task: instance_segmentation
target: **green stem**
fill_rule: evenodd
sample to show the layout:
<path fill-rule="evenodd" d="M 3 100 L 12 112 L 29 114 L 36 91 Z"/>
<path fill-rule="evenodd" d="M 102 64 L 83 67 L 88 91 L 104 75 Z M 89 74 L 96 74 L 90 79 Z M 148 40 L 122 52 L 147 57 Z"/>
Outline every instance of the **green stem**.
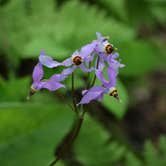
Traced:
<path fill-rule="evenodd" d="M 95 74 L 92 82 L 91 87 L 95 84 L 96 79 L 96 75 Z M 97 59 L 96 69 L 98 69 L 100 58 L 99 56 Z"/>
<path fill-rule="evenodd" d="M 74 90 L 75 92 L 74 83 L 74 73 L 72 73 L 72 82 L 71 80 L 72 84 L 72 88 L 71 86 L 72 90 L 72 93 L 71 91 L 72 95 L 72 98 L 74 109 L 77 115 L 78 115 L 79 112 L 78 111 L 77 106 L 75 100 L 75 95 Z"/>
<path fill-rule="evenodd" d="M 62 144 L 62 146 L 59 151 L 59 153 L 57 153 L 57 158 L 51 162 L 49 166 L 54 166 L 57 162 L 58 161 L 63 157 L 65 153 L 69 150 L 77 137 L 80 131 L 82 124 L 83 124 L 84 116 L 86 112 L 87 111 L 83 110 L 82 113 L 77 120 L 76 123 L 75 127 L 73 128 L 71 132 L 71 136 L 68 141 L 69 142 L 64 142 L 66 143 Z"/>
<path fill-rule="evenodd" d="M 89 89 L 90 85 L 90 72 L 88 72 L 88 76 L 87 77 L 88 81 L 86 82 L 88 82 L 87 85 L 87 89 Z M 88 68 L 90 69 L 91 67 L 91 63 L 90 61 Z"/>

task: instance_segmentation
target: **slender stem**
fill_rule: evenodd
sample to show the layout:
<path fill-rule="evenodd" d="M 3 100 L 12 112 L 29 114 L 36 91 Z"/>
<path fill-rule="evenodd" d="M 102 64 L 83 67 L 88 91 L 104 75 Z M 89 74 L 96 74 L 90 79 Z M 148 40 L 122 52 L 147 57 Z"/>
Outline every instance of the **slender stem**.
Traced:
<path fill-rule="evenodd" d="M 63 143 L 62 147 L 57 155 L 57 158 L 51 162 L 49 166 L 54 166 L 57 162 L 58 161 L 62 158 L 65 153 L 69 150 L 77 137 L 80 131 L 82 124 L 83 124 L 84 116 L 86 112 L 87 111 L 83 110 L 81 115 L 79 117 L 76 122 L 76 124 L 71 132 L 71 136 L 69 140 L 64 145 Z"/>
<path fill-rule="evenodd" d="M 99 55 L 97 59 L 96 69 L 98 69 L 100 59 Z M 96 79 L 96 75 L 95 74 L 91 85 L 92 87 L 95 83 Z"/>
<path fill-rule="evenodd" d="M 88 80 L 87 83 L 88 81 L 87 86 L 87 90 L 89 88 L 90 84 L 90 72 L 88 72 L 88 77 L 87 75 Z M 89 65 L 88 67 L 90 70 L 91 66 L 91 62 L 89 62 Z"/>
<path fill-rule="evenodd" d="M 74 83 L 74 73 L 72 73 L 72 81 L 71 79 L 72 83 L 72 98 L 74 109 L 77 115 L 78 115 L 78 111 L 77 106 L 75 101 L 75 97 L 74 90 L 75 92 Z"/>

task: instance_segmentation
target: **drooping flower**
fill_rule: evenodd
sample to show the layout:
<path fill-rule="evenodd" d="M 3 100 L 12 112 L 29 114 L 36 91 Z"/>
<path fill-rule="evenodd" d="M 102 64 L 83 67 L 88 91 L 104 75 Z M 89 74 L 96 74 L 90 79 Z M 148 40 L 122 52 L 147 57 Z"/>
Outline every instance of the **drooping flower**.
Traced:
<path fill-rule="evenodd" d="M 114 97 L 119 100 L 118 91 L 117 93 L 116 84 L 116 78 L 118 73 L 118 69 L 123 66 L 116 60 L 115 61 L 111 61 L 108 67 L 107 72 L 108 76 L 108 80 L 105 79 L 103 73 L 100 69 L 97 69 L 95 73 L 96 73 L 97 78 L 101 81 L 102 85 L 100 86 L 95 86 L 91 88 L 88 90 L 84 90 L 82 94 L 83 96 L 81 100 L 78 104 L 88 104 L 90 101 L 95 100 L 101 100 L 104 94 L 108 93 L 109 95 Z"/>
<path fill-rule="evenodd" d="M 96 42 L 91 42 L 93 43 L 88 44 L 83 47 L 82 47 L 80 51 L 75 51 L 72 55 L 72 56 L 66 59 L 62 62 L 58 62 L 54 60 L 50 57 L 43 54 L 43 52 L 41 52 L 39 59 L 40 63 L 45 66 L 49 68 L 52 68 L 60 66 L 71 67 L 65 70 L 64 70 L 64 74 L 68 75 L 75 71 L 78 67 L 83 71 L 86 72 L 90 72 L 94 69 L 92 68 L 88 68 L 88 66 L 89 62 L 93 60 L 93 56 L 96 44 Z M 66 74 L 65 72 L 66 70 L 67 72 Z"/>
<path fill-rule="evenodd" d="M 96 32 L 97 40 L 97 44 L 95 50 L 96 48 L 96 53 L 100 54 L 104 54 L 109 55 L 110 54 L 115 50 L 117 49 L 115 48 L 114 48 L 113 44 L 112 44 L 108 41 L 108 37 L 106 37 L 102 36 L 99 32 Z"/>
<path fill-rule="evenodd" d="M 52 76 L 47 80 L 42 80 L 44 75 L 44 73 L 43 68 L 41 63 L 39 62 L 34 68 L 32 76 L 33 80 L 33 82 L 31 86 L 30 95 L 32 95 L 37 91 L 41 90 L 42 89 L 48 89 L 50 91 L 54 91 L 60 88 L 66 87 L 64 85 L 59 82 L 62 81 L 65 79 L 65 75 L 59 74 L 55 74 Z"/>
<path fill-rule="evenodd" d="M 124 65 L 119 63 L 117 60 L 117 59 L 119 56 L 119 54 L 117 53 L 115 53 L 108 56 L 104 56 L 106 55 L 104 53 L 102 57 L 100 57 L 99 65 L 98 63 L 98 69 L 102 71 L 104 69 L 105 65 L 105 63 L 109 64 L 107 65 L 110 66 L 115 63 L 118 63 L 120 68 L 124 67 Z"/>
<path fill-rule="evenodd" d="M 112 59 L 117 59 L 119 55 L 116 53 L 113 54 L 113 51 L 117 49 L 108 41 L 108 37 L 106 37 L 102 36 L 99 32 L 96 32 L 97 38 L 97 40 L 94 40 L 93 43 L 95 43 L 95 50 L 93 55 L 93 59 L 94 59 L 94 55 L 98 56 L 97 57 L 95 65 L 97 69 L 100 68 L 100 70 L 103 70 L 106 62 L 107 64 L 109 59 L 110 62 L 111 60 Z"/>

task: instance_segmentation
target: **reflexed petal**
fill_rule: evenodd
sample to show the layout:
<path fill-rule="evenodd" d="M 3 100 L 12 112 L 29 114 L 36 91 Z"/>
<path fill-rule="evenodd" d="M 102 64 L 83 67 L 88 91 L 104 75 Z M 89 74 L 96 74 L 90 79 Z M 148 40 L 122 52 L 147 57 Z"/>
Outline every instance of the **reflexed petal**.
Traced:
<path fill-rule="evenodd" d="M 102 86 L 94 86 L 87 91 L 89 91 L 93 92 L 100 91 L 105 91 L 105 88 Z"/>
<path fill-rule="evenodd" d="M 93 41 L 93 42 L 82 47 L 80 52 L 81 56 L 88 59 L 88 57 L 91 58 L 91 56 L 93 53 L 95 49 L 97 43 L 95 42 L 97 41 Z"/>
<path fill-rule="evenodd" d="M 50 77 L 50 79 L 56 82 L 60 82 L 65 80 L 66 76 L 62 74 L 54 74 L 54 75 Z"/>
<path fill-rule="evenodd" d="M 60 88 L 64 87 L 66 87 L 62 84 L 58 82 L 62 80 L 62 78 L 61 74 L 54 74 L 54 75 L 50 77 L 50 79 L 37 82 L 33 82 L 32 86 L 31 87 L 37 91 L 39 91 L 41 89 L 47 89 L 51 91 L 54 91 Z"/>
<path fill-rule="evenodd" d="M 106 86 L 108 83 L 108 82 L 104 77 L 102 71 L 98 70 L 97 69 L 95 73 L 97 77 L 102 83 L 102 84 Z"/>
<path fill-rule="evenodd" d="M 100 86 L 95 86 L 97 87 L 93 87 L 85 93 L 85 94 L 82 98 L 80 102 L 79 101 L 78 105 L 81 104 L 88 104 L 90 101 L 100 99 L 102 94 L 105 92 L 105 88 Z"/>
<path fill-rule="evenodd" d="M 42 89 L 42 87 L 44 83 L 42 82 L 33 82 L 31 86 L 31 91 L 33 89 L 35 91 L 40 91 L 38 90 Z"/>
<path fill-rule="evenodd" d="M 84 58 L 84 63 L 88 66 L 91 61 L 93 61 L 93 60 L 95 56 L 95 52 L 94 51 L 91 55 L 86 58 Z"/>
<path fill-rule="evenodd" d="M 72 65 L 72 58 L 71 57 L 65 60 L 61 63 L 62 66 L 66 66 L 67 67 Z"/>
<path fill-rule="evenodd" d="M 109 66 L 107 71 L 108 73 L 109 83 L 109 87 L 115 87 L 116 85 L 116 80 L 117 74 L 118 72 L 112 68 L 110 67 Z"/>
<path fill-rule="evenodd" d="M 43 68 L 41 64 L 42 63 L 37 63 L 37 64 L 34 68 L 32 76 L 33 78 L 33 82 L 40 82 L 40 81 L 43 77 L 44 73 Z"/>
<path fill-rule="evenodd" d="M 78 66 L 80 67 L 80 69 L 85 72 L 90 72 L 95 69 L 93 68 L 88 68 L 84 66 L 86 65 L 82 64 Z"/>
<path fill-rule="evenodd" d="M 50 91 L 54 91 L 60 88 L 64 88 L 65 86 L 62 84 L 58 82 L 55 82 L 54 79 L 50 79 L 47 81 L 43 82 L 42 88 L 48 89 Z"/>
<path fill-rule="evenodd" d="M 97 70 L 103 71 L 105 64 L 104 65 L 104 60 L 101 56 L 98 66 L 98 69 Z M 96 63 L 97 63 L 97 62 L 96 61 Z"/>
<path fill-rule="evenodd" d="M 115 53 L 111 55 L 113 59 L 117 59 L 119 56 L 119 54 L 117 53 Z"/>
<path fill-rule="evenodd" d="M 60 66 L 61 63 L 58 62 L 53 60 L 52 57 L 44 55 L 40 55 L 39 58 L 40 63 L 45 66 L 49 68 L 53 68 L 59 66 Z"/>
<path fill-rule="evenodd" d="M 72 73 L 74 72 L 77 67 L 78 66 L 74 66 L 70 68 L 68 68 L 63 70 L 61 74 L 62 75 L 65 77 L 66 77 Z"/>
<path fill-rule="evenodd" d="M 96 32 L 97 39 L 100 41 L 103 40 L 103 36 L 100 34 L 102 33 Z"/>

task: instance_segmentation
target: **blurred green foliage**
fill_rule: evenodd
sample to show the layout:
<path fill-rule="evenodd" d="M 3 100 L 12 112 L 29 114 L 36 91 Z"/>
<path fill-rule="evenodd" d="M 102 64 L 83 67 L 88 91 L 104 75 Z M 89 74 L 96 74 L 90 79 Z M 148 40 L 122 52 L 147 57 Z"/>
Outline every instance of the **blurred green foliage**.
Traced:
<path fill-rule="evenodd" d="M 120 78 L 118 81 L 118 91 L 123 103 L 119 103 L 106 95 L 102 103 L 104 107 L 118 118 L 122 119 L 126 112 L 130 103 L 129 98 L 128 91 L 123 80 L 130 79 L 139 79 L 146 74 L 164 66 L 166 58 L 165 46 L 162 37 L 155 35 L 156 29 L 159 25 L 163 27 L 166 23 L 166 2 L 163 0 L 118 0 L 114 1 L 108 0 L 96 0 L 94 4 L 92 0 L 81 1 L 73 0 L 57 0 L 0 0 L 0 57 L 6 61 L 2 62 L 7 70 L 7 74 L 3 70 L 0 76 L 0 164 L 6 166 L 11 166 L 21 165 L 25 166 L 32 165 L 47 165 L 52 158 L 53 146 L 55 148 L 70 128 L 73 120 L 73 115 L 69 108 L 65 106 L 63 102 L 53 95 L 49 95 L 45 91 L 38 94 L 28 103 L 26 98 L 32 77 L 28 74 L 25 78 L 18 75 L 22 62 L 30 59 L 37 60 L 40 50 L 44 49 L 47 55 L 51 56 L 58 60 L 62 60 L 67 57 L 74 51 L 95 38 L 95 32 L 98 31 L 107 36 L 110 36 L 110 41 L 117 47 L 120 54 L 120 60 L 127 66 L 122 70 L 120 70 Z M 89 117 L 88 116 L 74 147 L 74 152 L 78 161 L 88 166 L 111 165 L 115 165 L 122 164 L 126 166 L 166 166 L 166 139 L 162 136 L 156 149 L 151 142 L 145 143 L 145 150 L 141 157 L 126 146 L 114 140 L 109 143 L 110 134 L 103 129 L 100 124 Z M 80 89 L 84 86 L 84 82 L 78 70 L 77 77 L 76 88 Z M 66 81 L 70 91 L 70 79 Z M 23 66 L 24 69 L 28 69 L 34 66 Z M 2 76 L 7 75 L 7 80 Z M 70 95 L 66 100 L 70 101 Z M 62 166 L 66 163 L 58 163 Z M 51 73 L 47 72 L 46 77 Z M 147 33 L 146 28 L 150 34 Z"/>

